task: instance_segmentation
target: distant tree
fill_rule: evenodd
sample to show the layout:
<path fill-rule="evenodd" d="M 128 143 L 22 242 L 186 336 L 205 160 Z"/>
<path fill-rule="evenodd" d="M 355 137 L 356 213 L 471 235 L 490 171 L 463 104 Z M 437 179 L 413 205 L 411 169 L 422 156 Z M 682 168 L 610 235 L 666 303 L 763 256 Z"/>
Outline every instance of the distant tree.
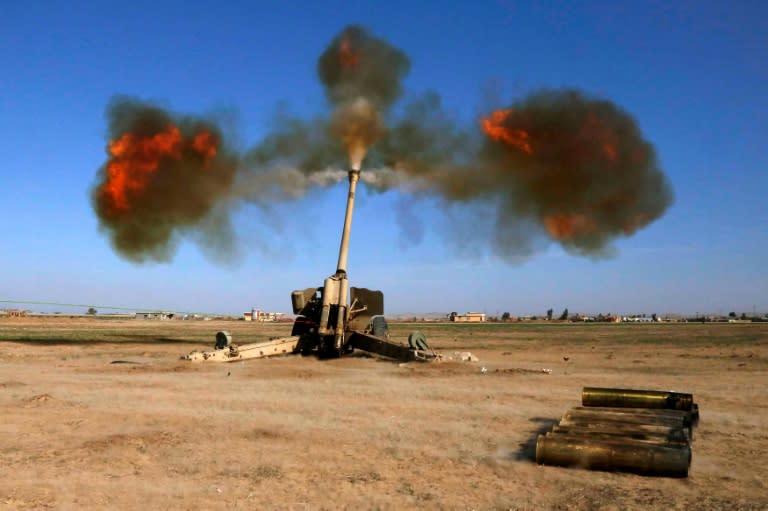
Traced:
<path fill-rule="evenodd" d="M 547 310 L 546 314 L 547 320 L 552 320 L 553 314 L 553 309 L 551 308 Z"/>
<path fill-rule="evenodd" d="M 501 317 L 501 320 L 504 321 L 509 321 L 511 316 L 509 312 L 504 312 Z"/>
<path fill-rule="evenodd" d="M 96 315 L 98 310 L 93 307 L 89 307 L 91 308 L 88 308 L 87 313 L 89 315 Z"/>
<path fill-rule="evenodd" d="M 567 320 L 569 316 L 568 308 L 565 308 L 564 310 L 558 319 L 561 320 Z"/>
<path fill-rule="evenodd" d="M 747 318 L 746 313 L 742 313 L 740 317 L 741 320 L 747 320 Z"/>
<path fill-rule="evenodd" d="M 652 321 L 655 322 L 656 322 L 658 318 L 657 319 L 657 315 L 658 314 L 654 313 L 652 315 Z"/>
<path fill-rule="evenodd" d="M 728 317 L 732 318 L 736 318 L 737 316 L 736 312 L 729 312 Z"/>

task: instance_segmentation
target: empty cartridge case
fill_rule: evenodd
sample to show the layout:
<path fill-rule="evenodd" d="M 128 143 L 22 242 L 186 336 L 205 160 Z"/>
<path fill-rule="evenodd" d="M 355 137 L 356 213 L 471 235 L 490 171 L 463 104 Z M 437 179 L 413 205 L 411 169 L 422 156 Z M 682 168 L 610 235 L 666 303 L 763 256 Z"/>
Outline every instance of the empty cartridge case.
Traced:
<path fill-rule="evenodd" d="M 689 411 L 693 409 L 693 398 L 692 394 L 667 391 L 589 387 L 584 387 L 582 393 L 582 405 L 588 407 L 617 407 L 669 409 Z"/>
<path fill-rule="evenodd" d="M 602 438 L 590 438 L 554 433 L 538 436 L 536 447 L 536 462 L 540 464 L 614 471 L 626 471 L 650 475 L 658 475 L 680 477 L 687 477 L 691 459 L 691 450 L 689 445 L 666 446 L 634 441 L 626 439 L 616 440 L 609 440 Z"/>

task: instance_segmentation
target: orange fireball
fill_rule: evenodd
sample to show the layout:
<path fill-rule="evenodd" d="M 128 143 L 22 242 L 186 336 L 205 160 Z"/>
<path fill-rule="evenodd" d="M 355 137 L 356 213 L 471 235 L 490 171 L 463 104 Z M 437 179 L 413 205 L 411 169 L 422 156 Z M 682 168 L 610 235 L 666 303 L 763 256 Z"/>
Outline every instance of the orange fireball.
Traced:
<path fill-rule="evenodd" d="M 203 131 L 195 135 L 192 144 L 192 148 L 197 152 L 203 156 L 206 161 L 211 159 L 216 156 L 218 150 L 212 135 L 208 131 Z"/>
<path fill-rule="evenodd" d="M 502 141 L 528 154 L 532 154 L 533 150 L 528 132 L 522 129 L 516 128 L 511 128 L 506 126 L 507 121 L 514 115 L 514 110 L 510 109 L 493 111 L 490 116 L 481 120 L 481 125 L 484 132 L 492 139 L 498 141 Z"/>
<path fill-rule="evenodd" d="M 109 143 L 108 150 L 110 157 L 106 169 L 107 178 L 102 189 L 102 193 L 111 205 L 114 211 L 124 211 L 130 209 L 131 197 L 140 195 L 150 184 L 154 175 L 165 161 L 181 160 L 185 148 L 189 148 L 203 157 L 206 162 L 217 155 L 217 148 L 211 134 L 206 131 L 199 132 L 189 141 L 185 141 L 178 127 L 169 123 L 164 130 L 151 136 L 143 136 L 132 133 L 125 133 L 119 138 Z"/>

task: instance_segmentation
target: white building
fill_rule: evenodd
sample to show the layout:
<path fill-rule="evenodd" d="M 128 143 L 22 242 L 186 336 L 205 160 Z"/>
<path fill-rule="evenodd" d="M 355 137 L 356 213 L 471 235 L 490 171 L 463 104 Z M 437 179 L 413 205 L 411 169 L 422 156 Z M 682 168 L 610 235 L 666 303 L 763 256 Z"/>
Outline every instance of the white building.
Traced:
<path fill-rule="evenodd" d="M 250 312 L 246 312 L 243 314 L 245 322 L 246 321 L 275 322 L 280 320 L 280 318 L 285 314 L 277 312 L 266 312 L 259 309 L 254 308 Z"/>

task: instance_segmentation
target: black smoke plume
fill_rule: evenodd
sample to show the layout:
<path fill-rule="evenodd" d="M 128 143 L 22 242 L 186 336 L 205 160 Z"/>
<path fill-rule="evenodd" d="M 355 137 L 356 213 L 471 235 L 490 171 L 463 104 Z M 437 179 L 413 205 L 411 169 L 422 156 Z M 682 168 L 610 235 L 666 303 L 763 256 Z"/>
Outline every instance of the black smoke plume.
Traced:
<path fill-rule="evenodd" d="M 273 120 L 273 131 L 252 148 L 238 155 L 225 143 L 221 129 L 207 120 L 186 116 L 177 116 L 142 101 L 120 98 L 109 105 L 109 160 L 100 170 L 91 196 L 102 227 L 119 253 L 132 261 L 170 261 L 179 238 L 188 236 L 225 255 L 234 245 L 229 213 L 245 202 L 268 208 L 278 202 L 300 200 L 309 189 L 332 186 L 346 178 L 347 161 L 355 168 L 366 158 L 360 181 L 379 193 L 392 189 L 436 201 L 453 221 L 466 226 L 451 230 L 447 237 L 458 245 L 485 246 L 505 261 L 518 262 L 534 253 L 544 242 L 554 241 L 575 254 L 596 257 L 609 255 L 615 238 L 628 236 L 662 216 L 673 200 L 671 188 L 659 166 L 653 146 L 644 138 L 634 118 L 614 103 L 571 89 L 538 91 L 491 111 L 469 126 L 447 114 L 437 92 L 428 92 L 394 108 L 403 93 L 402 81 L 411 68 L 405 53 L 358 26 L 349 26 L 333 38 L 318 59 L 317 73 L 328 100 L 328 111 L 312 117 L 278 114 Z M 406 244 L 419 242 L 425 227 L 408 201 L 400 201 L 394 217 L 403 227 Z M 117 171 L 126 166 L 133 169 L 126 178 Z"/>
<path fill-rule="evenodd" d="M 540 235 L 548 236 L 573 253 L 596 257 L 612 254 L 611 241 L 620 236 L 628 236 L 660 217 L 673 201 L 672 189 L 659 167 L 654 148 L 642 135 L 635 120 L 625 111 L 607 100 L 591 98 L 577 90 L 541 90 L 481 118 L 477 132 L 483 132 L 480 140 L 462 132 L 444 115 L 436 97 L 412 104 L 405 118 L 384 137 L 376 154 L 397 171 L 400 185 L 449 204 L 494 205 L 493 227 L 490 235 L 494 253 L 508 260 L 517 260 L 532 253 Z"/>
<path fill-rule="evenodd" d="M 156 261 L 166 262 L 171 260 L 180 237 L 191 232 L 207 246 L 218 247 L 217 252 L 227 252 L 233 244 L 228 216 L 213 214 L 230 195 L 237 167 L 237 158 L 223 143 L 222 133 L 216 125 L 204 119 L 187 116 L 176 116 L 156 106 L 130 98 L 121 97 L 113 99 L 107 110 L 109 129 L 108 161 L 99 169 L 94 187 L 91 192 L 92 205 L 98 216 L 100 229 L 106 233 L 116 251 L 127 259 L 136 262 Z"/>

